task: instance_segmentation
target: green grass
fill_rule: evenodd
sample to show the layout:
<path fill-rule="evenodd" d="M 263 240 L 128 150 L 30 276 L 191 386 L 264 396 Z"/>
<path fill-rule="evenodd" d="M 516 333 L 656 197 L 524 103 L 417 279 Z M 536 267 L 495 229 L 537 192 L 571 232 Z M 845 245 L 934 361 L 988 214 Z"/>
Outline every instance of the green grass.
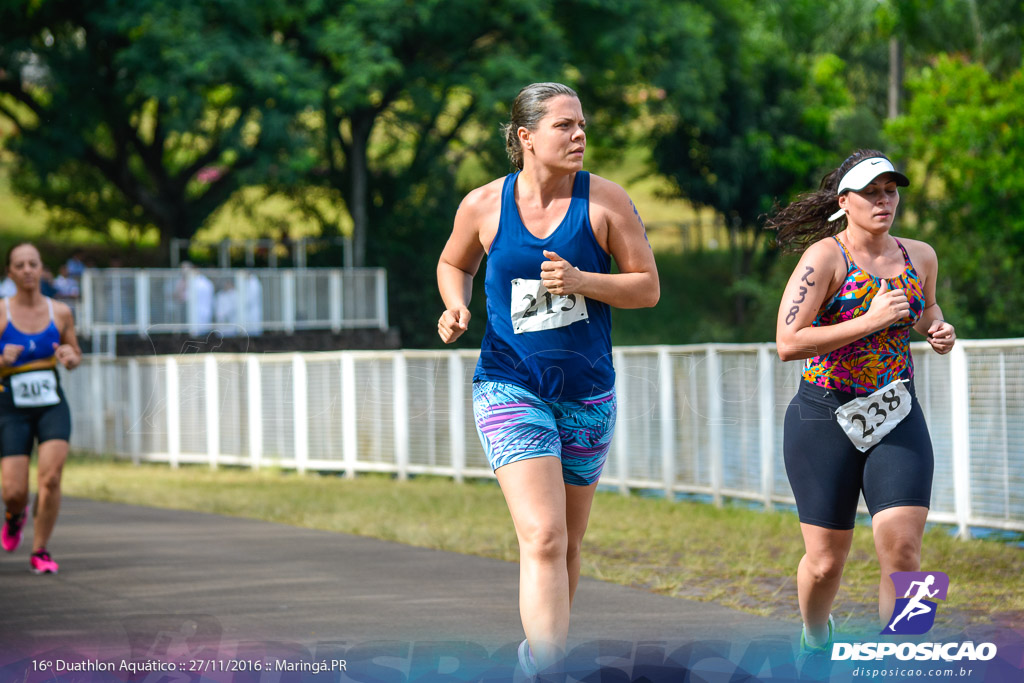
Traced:
<path fill-rule="evenodd" d="M 617 182 L 627 190 L 648 227 L 651 242 L 658 252 L 679 252 L 685 240 L 678 226 L 700 220 L 705 223 L 704 242 L 715 239 L 724 244 L 724 237 L 711 228 L 713 212 L 695 209 L 688 201 L 673 196 L 671 183 L 663 177 L 649 175 L 644 170 L 649 151 L 638 146 L 626 151 L 619 159 L 594 166 L 594 172 Z M 280 195 L 268 195 L 259 187 L 247 187 L 216 211 L 196 236 L 197 241 L 214 243 L 228 237 L 238 239 L 257 238 L 269 233 L 276 236 L 285 228 L 293 238 L 316 235 L 319 227 L 309 217 L 304 216 L 293 201 Z M 12 192 L 10 185 L 11 164 L 9 155 L 0 150 L 0 233 L 17 234 L 26 239 L 37 238 L 45 232 L 50 213 L 47 208 L 36 204 L 30 207 Z M 339 221 L 343 231 L 349 230 L 351 221 L 341 209 L 340 198 L 331 193 L 321 192 L 317 204 L 322 213 Z M 150 231 L 142 237 L 128 231 L 115 229 L 111 239 L 115 242 L 129 242 L 133 240 L 151 246 L 158 242 L 157 233 Z M 72 242 L 90 244 L 106 241 L 103 237 L 82 228 L 68 236 Z M 249 211 L 242 210 L 243 203 L 252 207 Z"/>
<path fill-rule="evenodd" d="M 4 157 L 0 156 L 0 233 L 23 235 L 26 239 L 40 235 L 44 232 L 49 213 L 44 209 L 37 207 L 32 208 L 26 205 L 24 201 L 14 196 L 10 187 L 10 168 L 2 162 Z"/>
<path fill-rule="evenodd" d="M 105 501 L 200 511 L 373 537 L 413 545 L 515 561 L 519 558 L 513 528 L 499 488 L 493 482 L 457 483 L 426 476 L 402 482 L 378 474 L 349 480 L 333 475 L 188 467 L 173 470 L 164 465 L 133 465 L 120 461 L 74 458 L 65 469 L 65 494 Z M 795 514 L 752 510 L 739 506 L 715 507 L 711 505 L 601 492 L 597 497 L 584 546 L 583 575 L 673 596 L 714 602 L 753 613 L 791 619 L 797 619 L 795 569 L 803 550 Z M 926 532 L 922 566 L 949 573 L 953 586 L 938 623 L 957 628 L 978 622 L 1024 627 L 1024 587 L 1020 580 L 1024 559 L 1021 548 L 992 541 L 957 541 L 942 527 Z M 876 611 L 878 572 L 869 528 L 858 527 L 835 610 L 847 619 L 871 620 Z"/>
<path fill-rule="evenodd" d="M 663 176 L 647 173 L 650 150 L 637 146 L 628 149 L 618 159 L 587 165 L 590 170 L 621 185 L 629 194 L 648 230 L 648 237 L 655 251 L 661 254 L 676 254 L 686 251 L 685 245 L 700 241 L 705 248 L 725 244 L 727 238 L 723 230 L 713 227 L 714 213 L 711 209 L 694 207 L 691 202 L 678 196 L 671 182 Z M 699 222 L 705 225 L 700 232 L 700 239 L 689 239 L 684 232 L 687 226 Z"/>

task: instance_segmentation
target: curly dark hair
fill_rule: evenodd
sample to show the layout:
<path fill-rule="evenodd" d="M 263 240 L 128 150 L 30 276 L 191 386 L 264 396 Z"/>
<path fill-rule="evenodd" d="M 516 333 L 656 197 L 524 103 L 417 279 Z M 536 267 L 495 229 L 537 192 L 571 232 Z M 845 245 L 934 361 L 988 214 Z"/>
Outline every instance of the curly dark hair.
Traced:
<path fill-rule="evenodd" d="M 863 159 L 874 157 L 887 158 L 885 154 L 877 150 L 869 149 L 859 149 L 852 154 L 836 169 L 824 176 L 817 191 L 800 195 L 795 201 L 775 212 L 765 223 L 765 228 L 777 231 L 776 242 L 785 251 L 802 251 L 815 242 L 837 234 L 846 227 L 846 216 L 830 221 L 829 217 L 839 209 L 837 189 L 840 181 L 847 172 Z"/>

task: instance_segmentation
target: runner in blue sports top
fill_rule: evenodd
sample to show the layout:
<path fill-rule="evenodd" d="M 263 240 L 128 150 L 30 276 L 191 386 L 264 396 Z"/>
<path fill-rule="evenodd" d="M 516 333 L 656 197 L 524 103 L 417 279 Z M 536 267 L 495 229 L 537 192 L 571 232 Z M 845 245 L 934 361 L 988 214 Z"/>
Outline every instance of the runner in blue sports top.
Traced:
<path fill-rule="evenodd" d="M 615 420 L 614 372 L 611 359 L 610 307 L 635 308 L 655 306 L 660 294 L 656 265 L 639 215 L 625 191 L 614 183 L 582 170 L 586 142 L 584 113 L 575 91 L 559 83 L 536 83 L 522 89 L 516 98 L 505 130 L 507 151 L 518 171 L 471 191 L 459 206 L 451 236 L 439 260 L 437 278 L 445 309 L 438 323 L 439 336 L 449 344 L 467 330 L 472 281 L 486 253 L 488 260 L 485 279 L 487 322 L 480 358 L 474 377 L 474 410 L 480 436 L 510 510 L 520 547 L 520 612 L 527 639 L 520 647 L 520 662 L 528 675 L 557 663 L 564 653 L 571 605 L 580 573 L 580 550 L 596 486 L 609 448 Z M 614 258 L 620 273 L 610 274 L 610 260 Z"/>
<path fill-rule="evenodd" d="M 30 557 L 30 568 L 37 574 L 57 573 L 58 565 L 45 550 L 59 512 L 61 474 L 67 454 L 71 426 L 69 409 L 55 369 L 58 362 L 70 370 L 80 363 L 81 355 L 74 329 L 73 316 L 68 306 L 43 296 L 38 288 L 43 269 L 39 251 L 30 242 L 13 246 L 6 257 L 7 273 L 18 288 L 13 296 L 0 300 L 0 473 L 5 514 L 0 533 L 0 546 L 12 553 L 20 544 L 27 515 L 29 459 L 34 443 L 38 440 L 38 491 L 33 511 L 34 521 L 33 551 Z"/>

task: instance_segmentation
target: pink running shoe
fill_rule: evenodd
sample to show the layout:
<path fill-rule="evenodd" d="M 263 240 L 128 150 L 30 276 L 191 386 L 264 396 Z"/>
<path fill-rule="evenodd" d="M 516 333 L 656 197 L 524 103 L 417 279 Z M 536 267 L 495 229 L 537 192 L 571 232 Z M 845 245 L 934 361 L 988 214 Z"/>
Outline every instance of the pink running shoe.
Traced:
<path fill-rule="evenodd" d="M 17 515 L 13 515 L 8 512 L 5 516 L 5 520 L 0 531 L 0 544 L 6 552 L 13 552 L 19 545 L 22 538 L 22 532 L 27 515 L 23 512 Z"/>
<path fill-rule="evenodd" d="M 38 574 L 57 574 L 59 566 L 51 557 L 47 550 L 44 548 L 32 553 L 30 558 L 30 562 L 33 573 Z"/>

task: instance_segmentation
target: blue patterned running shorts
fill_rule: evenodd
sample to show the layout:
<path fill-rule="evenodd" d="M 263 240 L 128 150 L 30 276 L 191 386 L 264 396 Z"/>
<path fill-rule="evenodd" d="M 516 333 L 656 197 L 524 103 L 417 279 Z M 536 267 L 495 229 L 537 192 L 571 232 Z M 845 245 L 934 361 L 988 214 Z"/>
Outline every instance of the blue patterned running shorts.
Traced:
<path fill-rule="evenodd" d="M 588 486 L 598 481 L 610 448 L 616 417 L 616 400 L 614 390 L 587 399 L 546 402 L 527 389 L 510 383 L 482 381 L 473 384 L 474 412 L 478 433 L 493 471 L 512 462 L 538 457 L 553 456 L 561 460 L 564 483 L 577 486 Z"/>

